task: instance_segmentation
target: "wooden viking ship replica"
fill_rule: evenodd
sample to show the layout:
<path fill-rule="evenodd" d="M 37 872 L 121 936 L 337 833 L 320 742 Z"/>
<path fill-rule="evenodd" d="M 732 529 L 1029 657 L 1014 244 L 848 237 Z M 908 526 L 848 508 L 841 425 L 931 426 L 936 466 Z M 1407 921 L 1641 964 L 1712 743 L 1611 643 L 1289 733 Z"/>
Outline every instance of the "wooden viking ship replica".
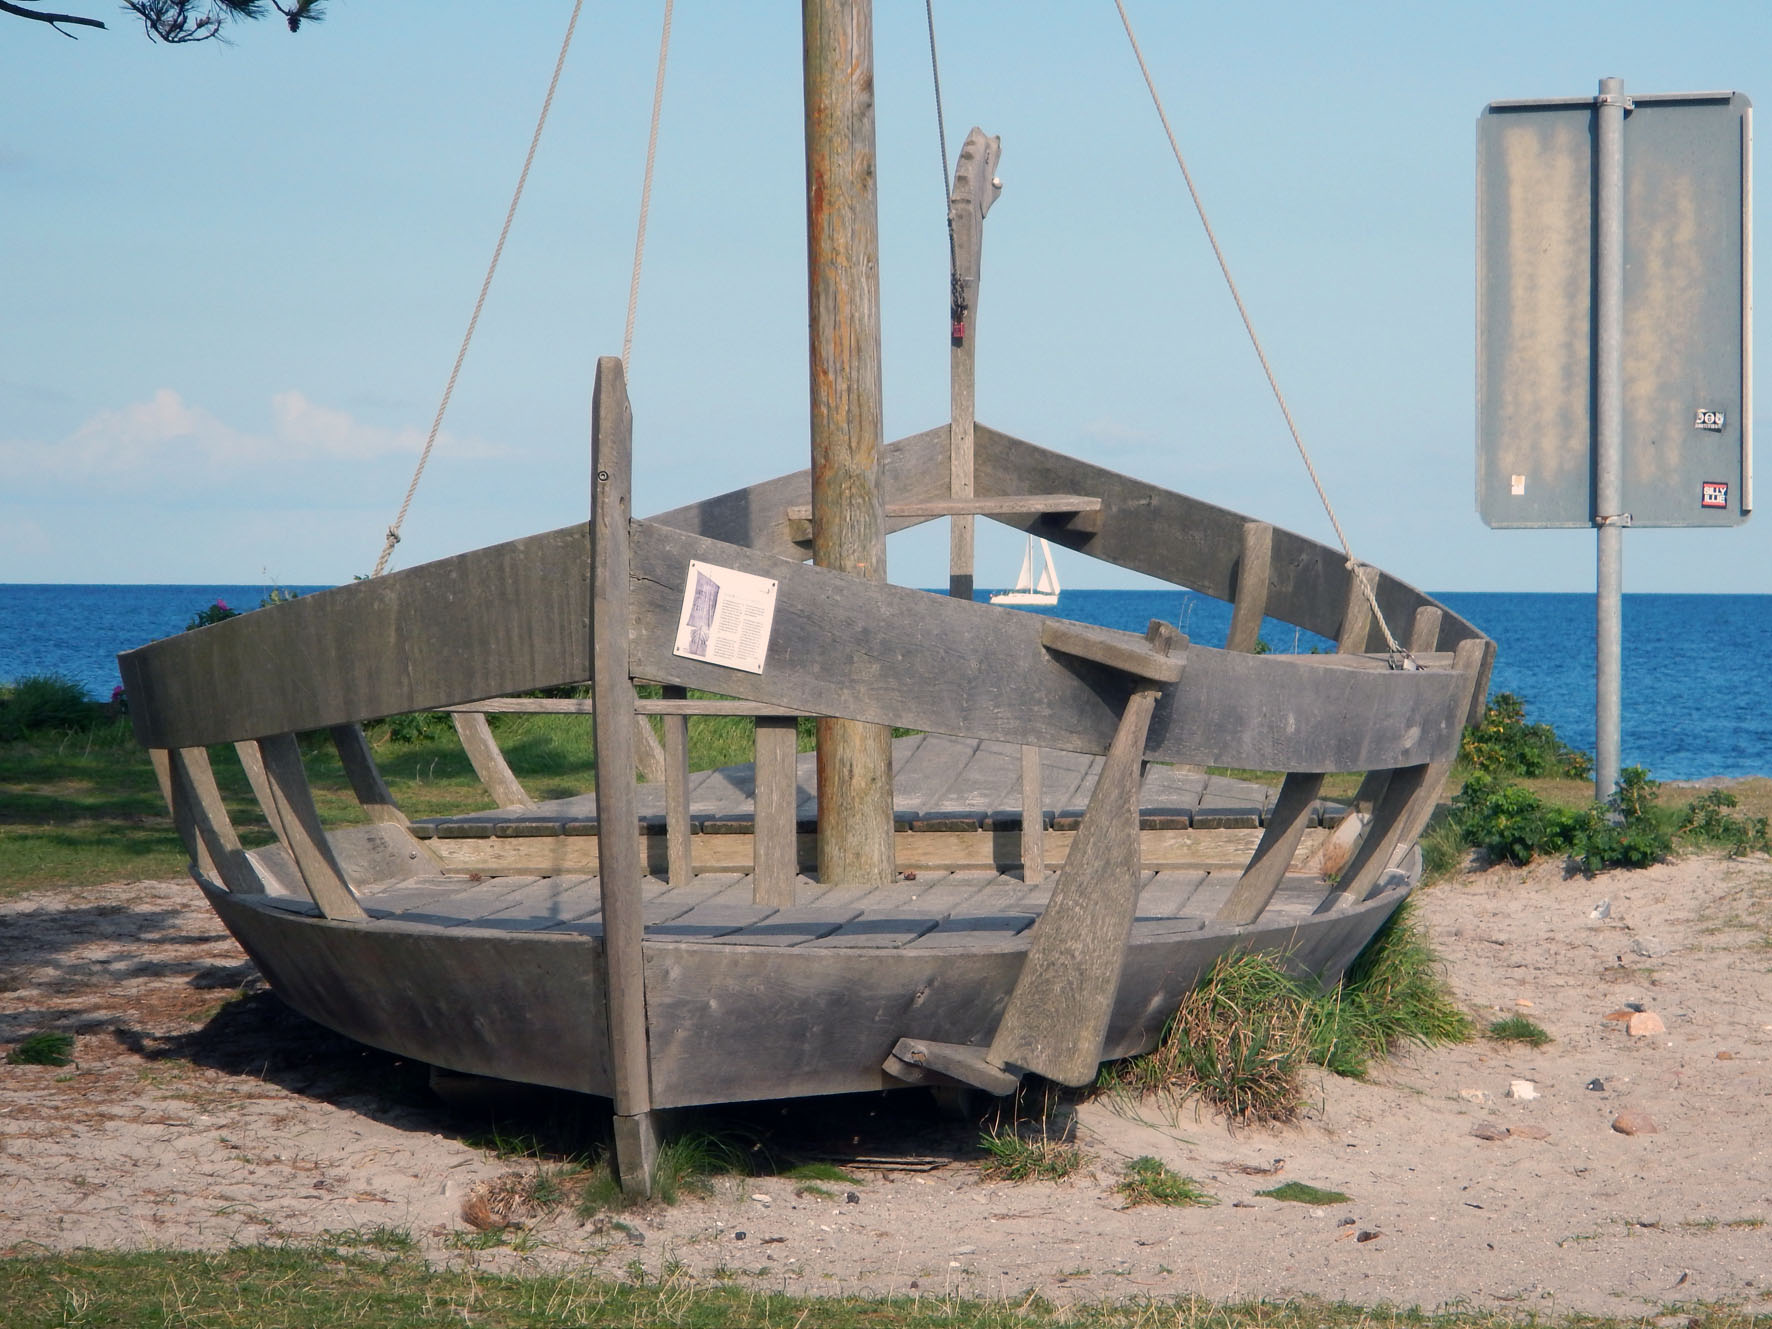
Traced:
<path fill-rule="evenodd" d="M 813 467 L 639 521 L 629 514 L 631 421 L 620 360 L 597 365 L 589 521 L 276 605 L 120 656 L 138 739 L 151 750 L 197 885 L 284 1001 L 342 1034 L 443 1068 L 611 1097 L 623 1185 L 648 1189 L 662 1108 L 919 1085 L 1008 1093 L 1030 1072 L 1073 1086 L 1091 1081 L 1101 1061 L 1151 1049 L 1182 995 L 1228 949 L 1270 948 L 1297 969 L 1334 980 L 1403 899 L 1420 871 L 1415 843 L 1483 688 L 1493 647 L 1473 626 L 1402 582 L 1316 542 L 973 423 L 973 326 L 955 323 L 952 421 L 879 448 L 877 291 L 873 291 L 871 48 L 864 7 L 837 20 L 809 0 L 806 19 L 812 293 Z M 1225 645 L 1192 643 L 1163 623 L 1140 636 L 973 602 L 970 520 L 981 514 L 1057 545 L 1232 604 Z M 380 716 L 449 709 L 496 811 L 411 821 L 389 797 L 361 727 Z M 561 802 L 532 802 L 493 742 L 487 712 L 595 709 L 596 790 Z M 981 232 L 997 145 L 975 129 L 960 157 L 952 199 L 958 284 L 975 311 Z M 884 582 L 884 532 L 944 517 L 955 529 L 950 597 Z M 316 813 L 297 736 L 329 733 L 369 823 L 328 829 Z M 755 765 L 691 774 L 684 754 L 687 716 L 754 717 Z M 237 749 L 277 842 L 245 852 L 210 769 L 213 746 Z M 1264 615 L 1337 640 L 1337 654 L 1255 654 Z M 1367 774 L 1350 809 L 1318 797 L 1329 772 Z M 1286 773 L 1278 791 L 1201 774 L 1208 765 Z M 513 694 L 589 683 L 593 701 L 518 699 Z M 796 757 L 796 718 L 821 716 L 818 753 Z M 1388 649 L 1384 623 L 1408 625 L 1404 652 Z"/>

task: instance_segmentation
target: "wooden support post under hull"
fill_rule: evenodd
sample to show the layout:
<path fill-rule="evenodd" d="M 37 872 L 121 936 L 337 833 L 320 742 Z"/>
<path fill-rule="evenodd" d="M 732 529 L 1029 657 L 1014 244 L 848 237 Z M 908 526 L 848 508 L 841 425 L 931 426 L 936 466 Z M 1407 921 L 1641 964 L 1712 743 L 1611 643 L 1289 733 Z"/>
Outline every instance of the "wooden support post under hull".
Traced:
<path fill-rule="evenodd" d="M 651 1195 L 658 1139 L 652 1109 L 644 979 L 642 874 L 635 793 L 635 693 L 629 666 L 631 416 L 620 359 L 604 356 L 598 363 L 593 403 L 592 480 L 592 599 L 590 610 L 595 705 L 594 718 L 601 895 L 617 1153 L 615 1166 L 624 1192 Z"/>
<path fill-rule="evenodd" d="M 1000 1070 L 1031 1071 L 1069 1086 L 1090 1083 L 1096 1074 L 1141 887 L 1136 799 L 1143 772 L 1145 740 L 1160 688 L 1154 684 L 1136 688 L 1127 703 L 1077 835 L 1048 905 L 1034 928 L 1030 948 L 984 1060 Z M 1158 654 L 1175 655 L 1185 648 L 1185 640 L 1172 624 L 1152 622 L 1148 638 Z"/>

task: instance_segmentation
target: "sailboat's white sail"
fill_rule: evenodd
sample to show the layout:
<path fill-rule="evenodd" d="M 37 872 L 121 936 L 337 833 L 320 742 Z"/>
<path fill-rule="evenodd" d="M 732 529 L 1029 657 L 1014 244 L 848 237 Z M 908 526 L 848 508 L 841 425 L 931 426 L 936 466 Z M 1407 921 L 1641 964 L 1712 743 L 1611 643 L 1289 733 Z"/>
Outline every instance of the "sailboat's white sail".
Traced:
<path fill-rule="evenodd" d="M 1038 541 L 1044 563 L 1037 582 L 1033 579 L 1033 561 L 1035 538 L 1029 535 L 1016 584 L 1009 590 L 992 593 L 990 603 L 1014 605 L 1053 605 L 1057 603 L 1060 587 L 1049 544 L 1044 538 Z"/>

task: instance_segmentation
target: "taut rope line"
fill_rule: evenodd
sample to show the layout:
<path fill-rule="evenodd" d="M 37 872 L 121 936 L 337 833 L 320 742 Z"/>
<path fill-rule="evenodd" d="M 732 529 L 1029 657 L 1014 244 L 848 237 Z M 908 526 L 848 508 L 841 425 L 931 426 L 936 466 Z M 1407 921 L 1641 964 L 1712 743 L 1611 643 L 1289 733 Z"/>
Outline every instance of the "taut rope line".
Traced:
<path fill-rule="evenodd" d="M 646 159 L 621 358 L 625 377 L 629 370 L 644 249 L 646 236 L 669 45 L 670 41 L 674 0 L 665 0 L 662 33 L 656 74 Z"/>
<path fill-rule="evenodd" d="M 1210 245 L 1245 328 L 1293 440 L 1346 557 L 1348 569 L 1364 593 L 1392 655 L 1409 657 L 1394 637 L 1380 609 L 1371 584 L 1364 577 L 1303 440 L 1229 268 L 1183 156 L 1122 0 L 1114 1 L 1146 85 Z"/>
<path fill-rule="evenodd" d="M 551 106 L 584 0 L 575 0 L 573 8 L 528 150 L 490 262 L 425 444 L 395 521 L 388 529 L 385 543 L 371 575 L 380 576 L 385 570 L 394 548 L 400 539 L 400 531 L 437 438 L 517 210 Z"/>

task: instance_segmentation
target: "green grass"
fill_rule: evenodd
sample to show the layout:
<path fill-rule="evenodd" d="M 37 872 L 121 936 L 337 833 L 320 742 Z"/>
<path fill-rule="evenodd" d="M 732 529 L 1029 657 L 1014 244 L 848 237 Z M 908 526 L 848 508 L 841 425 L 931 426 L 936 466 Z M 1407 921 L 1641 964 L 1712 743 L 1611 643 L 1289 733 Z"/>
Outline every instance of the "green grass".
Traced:
<path fill-rule="evenodd" d="M 0 743 L 0 898 L 39 887 L 182 877 L 187 860 L 162 800 L 148 755 L 137 743 L 129 723 L 88 702 L 81 722 L 38 728 Z M 416 724 L 417 717 L 401 717 L 367 727 L 377 762 L 396 801 L 409 816 L 447 815 L 486 809 L 492 805 L 446 720 Z M 492 726 L 510 766 L 537 799 L 567 798 L 595 788 L 591 716 L 512 714 L 491 717 Z M 304 761 L 322 819 L 330 826 L 358 824 L 365 820 L 329 738 L 310 734 L 302 739 Z M 688 722 L 691 766 L 697 769 L 752 761 L 754 751 L 753 725 L 739 717 L 694 717 Z M 248 849 L 273 841 L 231 744 L 210 748 L 211 763 L 230 816 Z M 800 748 L 808 751 L 813 743 L 810 720 L 801 725 Z"/>
<path fill-rule="evenodd" d="M 1159 1160 L 1150 1156 L 1141 1156 L 1128 1163 L 1121 1180 L 1113 1188 L 1124 1200 L 1127 1208 L 1150 1204 L 1176 1207 L 1216 1204 L 1216 1200 L 1203 1190 L 1197 1180 L 1176 1173 Z"/>
<path fill-rule="evenodd" d="M 1071 1118 L 1067 1117 L 1055 1128 L 1049 1102 L 1036 1119 L 1019 1116 L 1019 1099 L 1011 1108 L 1011 1118 L 1005 1122 L 1001 1117 L 980 1135 L 979 1144 L 986 1156 L 980 1167 L 981 1176 L 988 1180 L 1016 1182 L 1064 1180 L 1079 1171 L 1087 1161 L 1084 1152 L 1072 1139 Z"/>
<path fill-rule="evenodd" d="M 6 1054 L 5 1061 L 9 1064 L 61 1067 L 73 1064 L 74 1036 L 65 1032 L 39 1031 L 27 1036 Z"/>
<path fill-rule="evenodd" d="M 1438 962 L 1407 901 L 1374 937 L 1339 983 L 1325 992 L 1285 971 L 1279 957 L 1265 953 L 1233 952 L 1221 958 L 1180 1005 L 1155 1051 L 1103 1067 L 1098 1088 L 1191 1094 L 1233 1121 L 1291 1121 L 1305 1101 L 1301 1072 L 1313 1062 L 1345 1076 L 1363 1076 L 1373 1061 L 1402 1043 L 1432 1045 L 1462 1041 L 1470 1036 L 1470 1021 L 1450 998 Z"/>
<path fill-rule="evenodd" d="M 312 1246 L 240 1248 L 216 1254 L 151 1251 L 0 1258 L 0 1306 L 6 1307 L 6 1329 L 61 1329 L 65 1326 L 252 1325 L 260 1329 L 423 1329 L 471 1324 L 478 1329 L 579 1329 L 583 1326 L 656 1326 L 662 1329 L 843 1329 L 859 1325 L 898 1329 L 1321 1329 L 1519 1329 L 1518 1309 L 1435 1314 L 1305 1300 L 1218 1303 L 1195 1297 L 1094 1300 L 1062 1307 L 1022 1291 L 994 1300 L 945 1295 L 796 1297 L 740 1283 L 729 1270 L 694 1279 L 679 1270 L 658 1279 L 638 1272 L 624 1280 L 573 1275 L 511 1276 L 470 1269 L 434 1269 L 402 1249 L 398 1236 L 342 1233 Z M 1766 1329 L 1772 1318 L 1733 1306 L 1682 1304 L 1696 1329 Z M 1532 1324 L 1573 1329 L 1638 1329 L 1646 1320 L 1535 1313 Z"/>
<path fill-rule="evenodd" d="M 1320 1188 L 1306 1183 L 1292 1181 L 1270 1189 L 1256 1192 L 1257 1195 L 1282 1201 L 1320 1206 L 1350 1203 L 1352 1197 L 1342 1192 Z"/>
<path fill-rule="evenodd" d="M 1553 1041 L 1551 1035 L 1539 1025 L 1527 1017 L 1515 1014 L 1495 1021 L 1489 1024 L 1485 1032 L 1487 1037 L 1495 1041 L 1522 1043 L 1535 1048 L 1542 1047 Z"/>

